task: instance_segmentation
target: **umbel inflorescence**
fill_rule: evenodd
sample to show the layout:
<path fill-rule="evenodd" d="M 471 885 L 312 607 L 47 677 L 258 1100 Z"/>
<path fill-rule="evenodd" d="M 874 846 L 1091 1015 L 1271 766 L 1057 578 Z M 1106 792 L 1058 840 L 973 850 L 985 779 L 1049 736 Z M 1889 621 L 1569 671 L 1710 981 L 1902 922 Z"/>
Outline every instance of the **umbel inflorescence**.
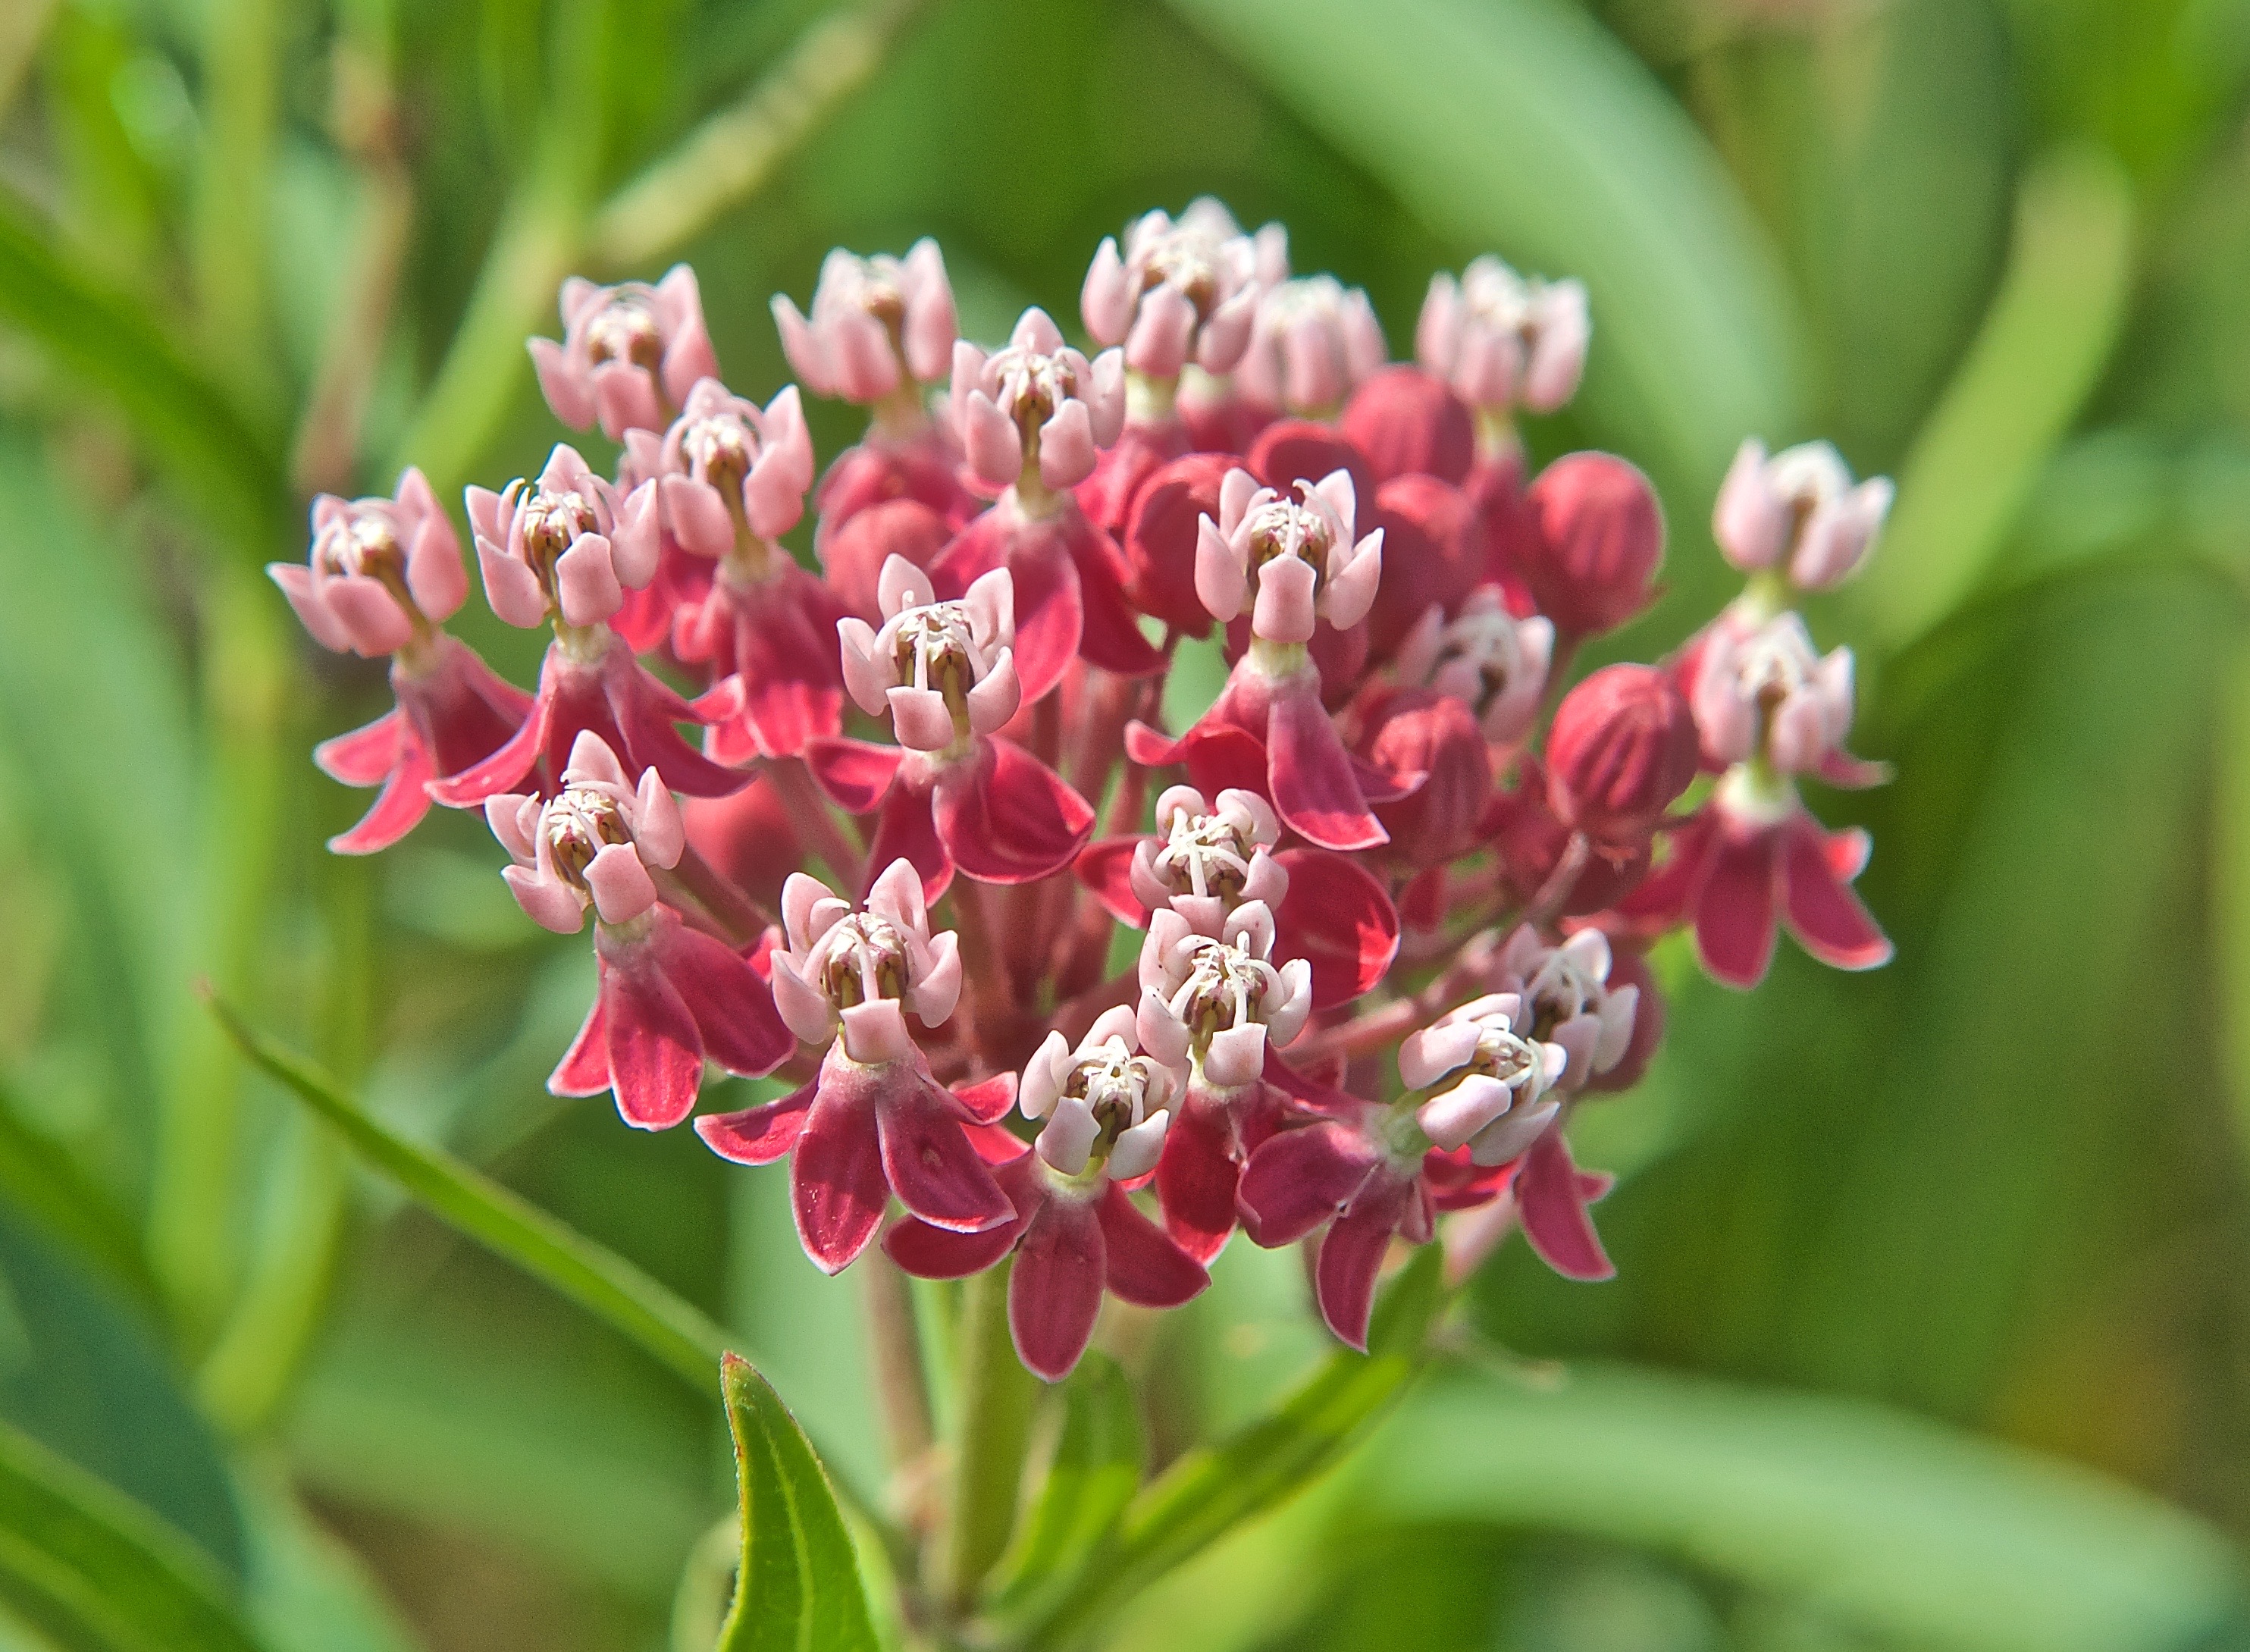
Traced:
<path fill-rule="evenodd" d="M 1650 605 L 1665 526 L 1647 480 L 1618 457 L 1578 452 L 1528 475 L 1515 423 L 1571 398 L 1591 336 L 1584 291 L 1483 259 L 1432 283 L 1411 364 L 1392 363 L 1364 294 L 1291 273 L 1279 226 L 1248 234 L 1204 199 L 1101 244 L 1082 292 L 1085 351 L 1036 308 L 993 350 L 961 340 L 942 257 L 927 240 L 900 259 L 831 254 L 807 312 L 775 300 L 783 349 L 805 389 L 868 409 L 866 437 L 820 468 L 793 385 L 761 404 L 721 383 L 694 277 L 562 290 L 564 338 L 530 342 L 549 406 L 622 447 L 609 474 L 563 444 L 539 473 L 465 501 L 487 598 L 500 619 L 553 633 L 535 695 L 502 681 L 443 626 L 467 595 L 458 530 L 417 472 L 390 498 L 317 502 L 309 557 L 272 572 L 319 643 L 390 660 L 397 708 L 315 753 L 336 779 L 383 790 L 338 853 L 388 847 L 437 804 L 484 810 L 525 913 L 553 930 L 593 926 L 599 994 L 549 1082 L 557 1095 L 611 1094 L 628 1123 L 657 1130 L 689 1119 L 708 1068 L 794 1084 L 778 1100 L 694 1121 L 713 1151 L 748 1165 L 788 1159 L 797 1231 L 812 1261 L 835 1273 L 875 1241 L 912 1274 L 958 1278 L 1010 1259 L 1010 1324 L 1026 1365 L 1057 1379 L 1087 1345 L 1104 1292 L 1156 1308 L 1188 1301 L 1236 1230 L 1264 1247 L 1308 1241 L 1326 1323 L 1360 1346 L 1384 1259 L 1465 1211 L 1467 1255 L 1518 1223 L 1543 1258 L 1573 1278 L 1611 1272 L 1587 1211 L 1608 1182 L 1573 1164 L 1565 1130 L 1577 1106 L 1634 1083 L 1660 1037 L 1664 1013 L 1644 952 L 1683 926 L 1711 976 L 1745 989 L 1763 976 L 1780 927 L 1839 968 L 1881 964 L 1890 948 L 1849 886 L 1868 856 L 1864 833 L 1826 832 L 1799 798 L 1799 778 L 1860 786 L 1882 776 L 1849 754 L 1851 657 L 1817 652 L 1793 602 L 1862 563 L 1890 503 L 1887 481 L 1854 483 L 1832 447 L 1743 446 L 1720 494 L 1714 529 L 1745 591 L 1659 665 L 1610 665 L 1560 692 L 1575 650 Z M 1164 728 L 1165 682 L 1184 640 L 1218 635 L 1232 670 L 1190 727 Z M 811 503 L 815 570 L 783 545 Z"/>

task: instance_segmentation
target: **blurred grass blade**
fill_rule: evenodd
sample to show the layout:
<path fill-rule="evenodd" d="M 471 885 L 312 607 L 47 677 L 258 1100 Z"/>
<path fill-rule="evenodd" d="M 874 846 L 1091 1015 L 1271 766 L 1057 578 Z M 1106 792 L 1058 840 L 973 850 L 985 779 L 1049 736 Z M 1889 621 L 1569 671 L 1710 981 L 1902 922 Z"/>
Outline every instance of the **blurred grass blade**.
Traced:
<path fill-rule="evenodd" d="M 143 1308 L 154 1308 L 160 1299 L 129 1216 L 63 1147 L 24 1123 L 17 1101 L 4 1083 L 0 1083 L 0 1206 L 10 1206 L 45 1233 L 62 1242 Z"/>
<path fill-rule="evenodd" d="M 2133 242 L 2130 182 L 2122 165 L 2102 150 L 2072 147 L 2048 154 L 2028 170 L 2019 190 L 2013 240 L 2005 276 L 1967 357 L 1901 467 L 1897 503 L 1878 556 L 1853 595 L 1888 644 L 1901 646 L 1929 631 L 1969 596 L 2002 549 L 2052 454 L 2098 383 L 2123 321 L 2131 292 Z"/>
<path fill-rule="evenodd" d="M 1424 1366 L 1428 1333 L 1445 1303 L 1439 1247 L 1426 1245 L 1384 1292 L 1370 1327 L 1369 1354 L 1338 1349 L 1268 1413 L 1218 1443 L 1186 1453 L 1134 1498 L 1087 1576 L 1025 1634 L 1028 1643 L 1058 1648 L 1093 1634 L 1131 1596 L 1245 1522 L 1278 1505 L 1335 1463 L 1398 1399 Z"/>
<path fill-rule="evenodd" d="M 1891 1643 L 1998 1652 L 2171 1652 L 2240 1643 L 2250 1628 L 2240 1566 L 2216 1535 L 2150 1498 L 2084 1470 L 1860 1401 L 1742 1387 L 1644 1370 L 1577 1368 L 1554 1391 L 1468 1379 L 1426 1386 L 1380 1436 L 1359 1504 L 1373 1517 L 1477 1520 L 1619 1543 L 1674 1556 L 1734 1580 L 1796 1599 Z"/>
<path fill-rule="evenodd" d="M 262 563 L 291 531 L 292 506 L 274 446 L 251 427 L 231 401 L 135 302 L 110 287 L 48 242 L 28 204 L 13 190 L 0 186 L 0 317 L 36 341 L 59 365 L 89 383 L 113 401 L 182 493 L 208 515 L 211 525 L 238 553 Z"/>
<path fill-rule="evenodd" d="M 1122 1370 L 1109 1358 L 1090 1351 L 1060 1391 L 1064 1419 L 1053 1457 L 1025 1526 L 995 1592 L 995 1611 L 1004 1614 L 1024 1612 L 1075 1579 L 1106 1542 L 1141 1483 L 1146 1448 L 1134 1395 Z"/>
<path fill-rule="evenodd" d="M 0 1600 L 67 1652 L 258 1652 L 259 1643 L 238 1615 L 215 1565 L 189 1541 L 141 1506 L 10 1426 L 0 1423 Z"/>
<path fill-rule="evenodd" d="M 727 1333 L 701 1312 L 636 1268 L 450 1155 L 401 1137 L 339 1091 L 320 1071 L 248 1026 L 227 1004 L 214 997 L 211 1007 L 246 1057 L 302 1099 L 366 1158 L 449 1224 L 576 1302 L 698 1387 L 705 1386 L 729 1342 Z"/>
<path fill-rule="evenodd" d="M 1450 240 L 1470 252 L 1494 250 L 1534 273 L 1581 277 L 1590 290 L 1596 338 L 1582 407 L 1605 430 L 1648 444 L 1667 478 L 1711 487 L 1742 436 L 1789 429 L 1802 342 L 1784 281 L 1770 247 L 1709 145 L 1657 79 L 1597 23 L 1571 8 L 1518 0 L 1172 0 L 1172 6 L 1266 82 L 1311 125 Z M 1402 336 L 1412 318 L 1391 316 L 1392 336 Z"/>
<path fill-rule="evenodd" d="M 2250 645 L 2239 640 L 2218 685 L 2213 791 L 2214 818 L 2211 865 L 2214 963 L 2219 974 L 2220 1054 L 2233 1103 L 2237 1144 L 2250 1156 Z"/>
<path fill-rule="evenodd" d="M 722 1388 L 737 1466 L 742 1511 L 742 1556 L 734 1602 L 721 1631 L 716 1652 L 875 1652 L 876 1643 L 854 1551 L 829 1481 L 810 1444 L 773 1389 L 749 1361 L 729 1353 L 723 1361 Z"/>

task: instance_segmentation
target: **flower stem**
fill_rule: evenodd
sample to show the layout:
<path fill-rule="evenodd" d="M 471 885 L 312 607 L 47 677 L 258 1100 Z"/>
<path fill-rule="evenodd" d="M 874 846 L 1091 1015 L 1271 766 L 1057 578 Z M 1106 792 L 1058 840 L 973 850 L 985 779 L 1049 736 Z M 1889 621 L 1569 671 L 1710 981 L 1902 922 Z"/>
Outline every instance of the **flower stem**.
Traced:
<path fill-rule="evenodd" d="M 908 1524 L 919 1528 L 925 1524 L 927 1489 L 923 1483 L 934 1439 L 922 1349 L 908 1279 L 878 1247 L 866 1255 L 859 1268 L 879 1410 Z"/>
<path fill-rule="evenodd" d="M 674 892 L 671 885 L 686 893 L 715 923 L 720 938 L 736 947 L 748 946 L 774 921 L 770 914 L 702 858 L 692 845 L 687 845 L 673 869 L 657 874 L 658 888 L 668 895 Z"/>
<path fill-rule="evenodd" d="M 1543 932 L 1551 925 L 1568 903 L 1591 856 L 1591 843 L 1584 832 L 1573 832 L 1563 852 L 1524 910 L 1520 923 Z"/>
<path fill-rule="evenodd" d="M 978 1586 L 1005 1548 L 1012 1532 L 1037 1383 L 1016 1356 L 1008 1324 L 1007 1297 L 1011 1263 L 1004 1262 L 966 1281 L 963 1289 L 959 1390 L 960 1423 L 942 1584 L 954 1609 L 965 1613 L 974 1605 Z"/>
<path fill-rule="evenodd" d="M 864 859 L 839 825 L 804 762 L 794 757 L 769 761 L 764 771 L 801 842 L 828 866 L 830 872 L 846 888 L 855 892 L 866 888 Z"/>

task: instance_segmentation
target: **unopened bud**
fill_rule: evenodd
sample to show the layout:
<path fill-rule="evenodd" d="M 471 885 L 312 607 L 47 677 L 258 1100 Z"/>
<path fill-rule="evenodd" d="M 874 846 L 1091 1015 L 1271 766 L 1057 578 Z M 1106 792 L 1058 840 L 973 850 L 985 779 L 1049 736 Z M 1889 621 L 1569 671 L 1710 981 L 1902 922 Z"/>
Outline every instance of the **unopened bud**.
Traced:
<path fill-rule="evenodd" d="M 1521 572 L 1540 611 L 1567 635 L 1583 637 L 1612 630 L 1642 612 L 1653 598 L 1653 577 L 1663 557 L 1666 524 L 1649 479 L 1634 466 L 1609 453 L 1589 452 L 1567 455 L 1548 467 L 1530 487 L 1527 501 L 1532 530 L 1522 548 Z"/>
<path fill-rule="evenodd" d="M 1553 805 L 1564 824 L 1603 840 L 1618 842 L 1644 838 L 1697 773 L 1697 730 L 1688 701 L 1667 673 L 1645 665 L 1620 664 L 1599 669 L 1574 688 L 1557 708 L 1547 747 Z"/>

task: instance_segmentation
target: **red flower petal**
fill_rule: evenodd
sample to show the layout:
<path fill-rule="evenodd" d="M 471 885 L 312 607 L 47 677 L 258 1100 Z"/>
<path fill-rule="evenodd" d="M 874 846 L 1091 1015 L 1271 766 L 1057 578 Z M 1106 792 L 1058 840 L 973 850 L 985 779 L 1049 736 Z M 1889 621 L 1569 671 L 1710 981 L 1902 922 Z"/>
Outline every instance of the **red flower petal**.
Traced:
<path fill-rule="evenodd" d="M 1094 810 L 1059 775 L 1022 749 L 1002 738 L 987 740 L 974 761 L 940 772 L 931 799 L 935 831 L 955 864 L 967 875 L 986 882 L 1017 885 L 1046 876 L 1066 867 L 1087 842 L 1094 820 Z"/>
<path fill-rule="evenodd" d="M 330 778 L 348 786 L 366 787 L 382 783 L 396 766 L 402 747 L 411 732 L 401 711 L 396 708 L 368 724 L 317 744 L 313 752 L 314 762 Z"/>
<path fill-rule="evenodd" d="M 880 625 L 880 571 L 891 555 L 901 556 L 917 569 L 928 570 L 954 535 L 943 515 L 921 501 L 901 497 L 878 503 L 853 514 L 844 526 L 820 537 L 820 554 L 828 581 L 847 610 L 875 626 Z"/>
<path fill-rule="evenodd" d="M 1135 605 L 1186 637 L 1208 635 L 1213 622 L 1194 590 L 1194 568 L 1200 517 L 1218 518 L 1220 482 L 1238 461 L 1228 455 L 1201 452 L 1173 460 L 1145 480 L 1124 525 L 1121 543 L 1132 572 L 1131 593 Z"/>
<path fill-rule="evenodd" d="M 618 964 L 604 957 L 601 961 L 601 996 L 611 1086 L 620 1114 L 631 1124 L 642 1129 L 670 1128 L 686 1118 L 693 1109 L 702 1075 L 703 1053 L 695 1022 L 687 1006 L 650 957 Z"/>
<path fill-rule="evenodd" d="M 874 1102 L 882 1169 L 891 1189 L 911 1212 L 934 1225 L 962 1232 L 982 1232 L 1011 1219 L 1014 1208 L 962 1130 L 962 1120 L 950 1096 L 925 1079 L 887 1089 Z"/>
<path fill-rule="evenodd" d="M 873 1108 L 864 1096 L 823 1082 L 813 1102 L 796 1146 L 790 1172 L 793 1211 L 801 1244 L 815 1264 L 832 1275 L 852 1261 L 873 1238 L 890 1197 Z"/>
<path fill-rule="evenodd" d="M 1175 418 L 1156 424 L 1128 423 L 1116 443 L 1099 454 L 1094 471 L 1073 490 L 1080 507 L 1090 521 L 1114 535 L 1125 525 L 1150 477 L 1189 451 L 1189 437 L 1184 426 Z"/>
<path fill-rule="evenodd" d="M 719 1156 L 734 1162 L 757 1166 L 776 1162 L 795 1149 L 804 1131 L 818 1086 L 814 1082 L 782 1098 L 741 1111 L 698 1116 L 693 1125 L 700 1137 Z"/>
<path fill-rule="evenodd" d="M 1315 845 L 1336 850 L 1365 849 L 1387 842 L 1387 835 L 1368 808 L 1351 760 L 1334 724 L 1315 696 L 1301 689 L 1306 679 L 1296 679 L 1275 694 L 1270 708 L 1267 755 L 1272 798 L 1278 814 L 1290 826 Z"/>
<path fill-rule="evenodd" d="M 1893 957 L 1893 947 L 1854 892 L 1839 874 L 1828 837 L 1809 817 L 1800 816 L 1783 828 L 1784 911 L 1790 930 L 1812 957 L 1836 968 L 1858 970 L 1881 966 Z M 1850 864 L 1860 856 L 1860 845 L 1846 844 L 1844 863 Z"/>
<path fill-rule="evenodd" d="M 1117 1297 L 1143 1306 L 1160 1309 L 1179 1306 L 1200 1293 L 1209 1283 L 1208 1273 L 1135 1206 L 1126 1192 L 1113 1182 L 1100 1194 L 1094 1206 L 1105 1242 L 1107 1287 Z"/>
<path fill-rule="evenodd" d="M 1239 1182 L 1238 1204 L 1246 1233 L 1262 1248 L 1272 1248 L 1297 1241 L 1350 1203 L 1379 1170 L 1381 1160 L 1373 1149 L 1356 1131 L 1339 1123 L 1322 1122 L 1280 1131 L 1265 1142 L 1251 1155 Z"/>
<path fill-rule="evenodd" d="M 981 1125 L 994 1125 L 1004 1117 L 1016 1101 L 1018 1076 L 1012 1071 L 1004 1071 L 972 1084 L 954 1087 L 952 1093 L 973 1121 Z"/>
<path fill-rule="evenodd" d="M 1189 1257 L 1205 1265 L 1223 1249 L 1237 1222 L 1237 1192 L 1242 1171 L 1231 1156 L 1230 1134 L 1223 1110 L 1191 1094 L 1182 1104 L 1167 1130 L 1155 1178 L 1168 1234 Z"/>
<path fill-rule="evenodd" d="M 1129 873 L 1137 847 L 1145 839 L 1136 836 L 1105 840 L 1090 844 L 1074 861 L 1075 874 L 1101 906 L 1119 922 L 1135 928 L 1146 928 L 1150 912 L 1132 890 Z"/>
<path fill-rule="evenodd" d="M 548 1081 L 549 1092 L 557 1096 L 581 1097 L 601 1094 L 611 1089 L 606 1031 L 599 992 L 570 1046 Z"/>
<path fill-rule="evenodd" d="M 1753 987 L 1762 979 L 1770 964 L 1775 946 L 1780 844 L 1777 832 L 1767 828 L 1738 837 L 1721 826 L 1708 873 L 1695 903 L 1695 947 L 1704 968 L 1715 980 L 1743 990 Z"/>
<path fill-rule="evenodd" d="M 1424 473 L 1457 485 L 1467 476 L 1475 457 L 1474 421 L 1468 409 L 1444 383 L 1411 364 L 1397 364 L 1379 370 L 1356 388 L 1339 420 L 1340 433 L 1363 453 L 1372 472 L 1383 480 L 1411 473 Z"/>
<path fill-rule="evenodd" d="M 1566 1277 L 1585 1282 L 1613 1278 L 1615 1270 L 1603 1247 L 1586 1211 L 1587 1181 L 1577 1173 L 1560 1130 L 1549 1130 L 1526 1154 L 1514 1184 L 1525 1234 L 1534 1249 L 1549 1266 Z"/>
<path fill-rule="evenodd" d="M 338 854 L 366 854 L 389 847 L 407 835 L 426 814 L 431 805 L 428 786 L 435 773 L 428 751 L 410 736 L 401 737 L 396 766 L 390 771 L 374 804 L 355 826 L 328 840 L 328 849 Z"/>
<path fill-rule="evenodd" d="M 935 902 L 950 885 L 956 863 L 936 829 L 933 816 L 931 791 L 901 784 L 885 797 L 867 857 L 862 896 L 888 866 L 902 857 L 914 866 L 921 881 L 926 902 Z"/>
<path fill-rule="evenodd" d="M 1312 1005 L 1317 1010 L 1351 1001 L 1370 991 L 1385 976 L 1398 950 L 1400 933 L 1399 917 L 1380 881 L 1355 862 L 1327 851 L 1302 847 L 1282 850 L 1275 858 L 1289 874 L 1288 889 L 1276 914 L 1276 953 L 1284 957 L 1305 957 L 1312 964 Z"/>
<path fill-rule="evenodd" d="M 860 815 L 872 812 L 889 792 L 905 755 L 901 749 L 853 739 L 816 739 L 808 743 L 803 757 L 822 791 L 847 814 Z"/>
<path fill-rule="evenodd" d="M 935 1227 L 910 1215 L 894 1224 L 884 1235 L 883 1248 L 893 1261 L 910 1275 L 928 1279 L 958 1279 L 977 1274 L 996 1264 L 1014 1248 L 1021 1229 L 1018 1223 L 1008 1223 L 980 1233 L 964 1234 Z"/>
<path fill-rule="evenodd" d="M 1009 1284 L 1009 1318 L 1014 1344 L 1024 1365 L 1047 1381 L 1060 1381 L 1073 1368 L 1090 1338 L 1099 1309 L 1106 1269 L 1104 1236 L 1090 1206 L 1078 1200 L 1058 1197 L 1044 1200 L 1019 1239 Z"/>
<path fill-rule="evenodd" d="M 1372 497 L 1361 496 L 1357 531 L 1363 536 L 1377 526 L 1384 531 L 1383 576 L 1367 619 L 1370 656 L 1385 661 L 1432 605 L 1452 610 L 1479 584 L 1482 575 L 1484 545 L 1476 507 L 1459 488 L 1432 474 L 1403 474 L 1382 484 Z"/>
<path fill-rule="evenodd" d="M 1301 419 L 1284 419 L 1265 426 L 1250 446 L 1245 465 L 1260 482 L 1290 494 L 1295 481 L 1317 482 L 1339 468 L 1350 473 L 1359 508 L 1364 511 L 1372 506 L 1377 486 L 1374 472 L 1359 449 L 1329 426 Z"/>
<path fill-rule="evenodd" d="M 699 721 L 695 713 L 672 690 L 642 667 L 624 641 L 611 633 L 601 668 L 604 694 L 624 743 L 615 748 L 631 776 L 655 767 L 670 789 L 692 796 L 712 797 L 728 795 L 748 783 L 748 774 L 712 762 L 680 735 L 676 722 Z M 553 764 L 559 775 L 562 762 Z"/>
<path fill-rule="evenodd" d="M 1376 1282 L 1411 1184 L 1394 1184 L 1335 1220 L 1320 1240 L 1315 1262 L 1315 1293 L 1323 1318 L 1336 1337 L 1363 1353 Z"/>
<path fill-rule="evenodd" d="M 980 575 L 1005 565 L 1013 579 L 1014 662 L 1026 707 L 1044 696 L 1060 679 L 1069 662 L 1080 653 L 1086 617 L 1078 570 L 1064 537 L 1044 524 L 1026 522 L 1012 508 L 997 504 L 968 524 L 929 569 L 938 596 L 957 599 Z"/>
<path fill-rule="evenodd" d="M 745 957 L 714 937 L 682 925 L 662 931 L 662 969 L 696 1023 L 704 1053 L 727 1071 L 745 1077 L 764 1076 L 794 1053 L 797 1041 L 778 1016 L 768 982 L 762 980 Z"/>

